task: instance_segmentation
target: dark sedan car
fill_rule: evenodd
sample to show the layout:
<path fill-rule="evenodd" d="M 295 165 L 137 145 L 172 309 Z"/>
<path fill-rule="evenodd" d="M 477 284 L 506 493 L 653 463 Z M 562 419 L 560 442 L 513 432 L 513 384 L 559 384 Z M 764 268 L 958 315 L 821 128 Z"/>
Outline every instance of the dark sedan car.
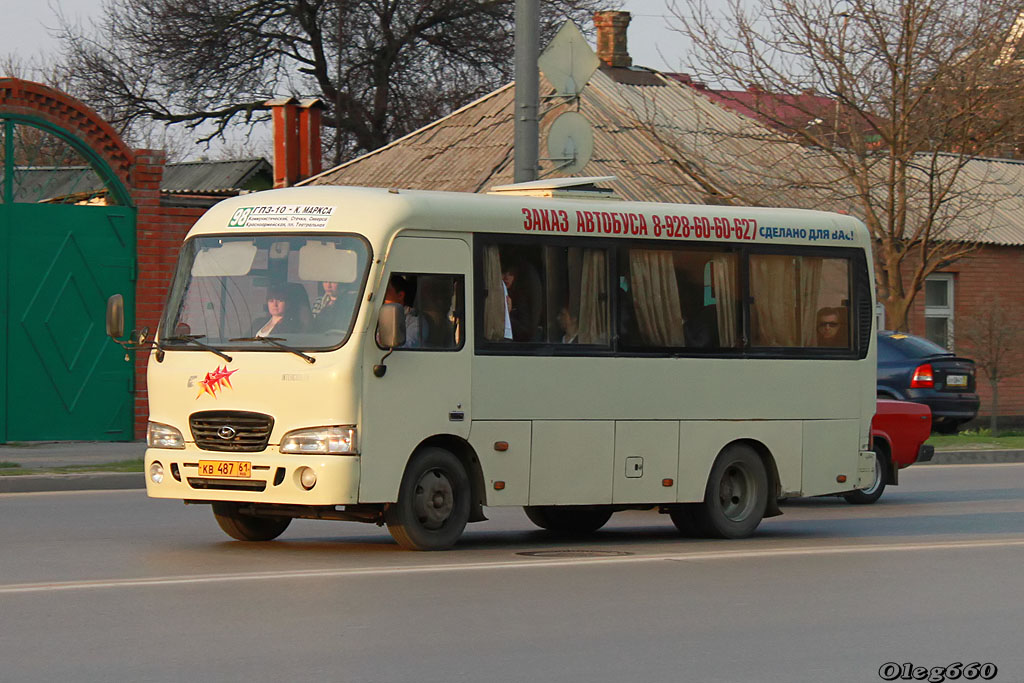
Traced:
<path fill-rule="evenodd" d="M 960 357 L 924 338 L 898 332 L 884 331 L 878 334 L 878 362 L 877 393 L 878 397 L 912 401 L 931 407 L 933 430 L 942 433 L 954 433 L 959 426 L 975 417 L 980 405 L 975 386 L 975 365 L 972 360 Z"/>

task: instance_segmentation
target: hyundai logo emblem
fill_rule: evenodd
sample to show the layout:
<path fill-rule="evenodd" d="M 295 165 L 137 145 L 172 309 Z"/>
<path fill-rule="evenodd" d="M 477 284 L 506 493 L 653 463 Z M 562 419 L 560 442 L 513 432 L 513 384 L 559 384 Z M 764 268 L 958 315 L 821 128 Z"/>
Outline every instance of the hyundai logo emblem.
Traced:
<path fill-rule="evenodd" d="M 217 434 L 218 437 L 224 440 L 232 440 L 237 434 L 237 430 L 231 426 L 225 425 L 218 429 Z"/>

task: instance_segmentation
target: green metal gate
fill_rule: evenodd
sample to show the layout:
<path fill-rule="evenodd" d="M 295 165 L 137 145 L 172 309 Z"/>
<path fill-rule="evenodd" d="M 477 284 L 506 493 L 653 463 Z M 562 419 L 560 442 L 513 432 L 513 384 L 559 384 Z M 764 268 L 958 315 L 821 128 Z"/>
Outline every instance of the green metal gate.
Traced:
<path fill-rule="evenodd" d="M 0 111 L 3 142 L 2 200 L 0 211 L 0 442 L 43 440 L 132 440 L 134 364 L 124 361 L 124 352 L 105 336 L 105 303 L 110 294 L 124 293 L 126 315 L 130 318 L 134 310 L 135 240 L 135 209 L 131 207 L 128 193 L 100 157 L 68 132 L 28 116 L 7 117 Z M 41 132 L 77 153 L 87 166 L 98 205 L 77 205 L 85 191 L 66 193 L 52 179 L 84 168 L 80 166 L 53 167 L 40 164 L 18 147 Z"/>

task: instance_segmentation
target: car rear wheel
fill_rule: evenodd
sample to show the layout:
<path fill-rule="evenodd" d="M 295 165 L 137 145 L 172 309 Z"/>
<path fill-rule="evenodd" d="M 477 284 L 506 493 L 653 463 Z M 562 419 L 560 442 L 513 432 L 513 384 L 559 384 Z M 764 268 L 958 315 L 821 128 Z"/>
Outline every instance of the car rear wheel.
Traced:
<path fill-rule="evenodd" d="M 956 434 L 960 429 L 962 423 L 950 420 L 939 419 L 934 421 L 932 427 L 933 431 L 940 434 L 949 435 Z"/>
<path fill-rule="evenodd" d="M 881 445 L 876 445 L 875 461 L 874 465 L 875 473 L 874 480 L 868 488 L 856 490 L 842 495 L 846 501 L 852 504 L 871 504 L 877 501 L 885 490 L 887 479 L 886 473 L 889 460 L 887 453 Z"/>

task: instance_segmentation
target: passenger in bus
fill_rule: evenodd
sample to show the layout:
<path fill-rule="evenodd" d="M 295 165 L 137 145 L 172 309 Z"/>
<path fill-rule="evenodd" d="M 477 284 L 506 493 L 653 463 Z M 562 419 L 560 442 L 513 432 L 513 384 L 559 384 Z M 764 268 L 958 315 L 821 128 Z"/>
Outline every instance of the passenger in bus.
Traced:
<path fill-rule="evenodd" d="M 849 346 L 848 321 L 847 309 L 841 307 L 827 307 L 819 309 L 817 316 L 817 346 L 845 348 Z"/>
<path fill-rule="evenodd" d="M 416 291 L 416 304 L 421 322 L 425 327 L 421 334 L 423 348 L 439 349 L 452 348 L 456 345 L 455 338 L 456 317 L 453 310 L 454 284 L 453 278 L 449 276 L 425 276 L 419 276 Z"/>
<path fill-rule="evenodd" d="M 405 313 L 406 340 L 401 348 L 420 348 L 426 327 L 425 323 L 413 308 L 412 304 L 415 296 L 410 280 L 400 275 L 392 275 L 386 288 L 383 303 L 397 303 L 403 306 Z"/>
<path fill-rule="evenodd" d="M 354 307 L 355 299 L 358 295 L 351 285 L 343 289 L 337 282 L 321 282 L 323 293 L 312 305 L 313 329 L 318 332 L 347 329 L 351 313 Z"/>
<path fill-rule="evenodd" d="M 569 306 L 566 305 L 561 308 L 557 316 L 557 322 L 560 328 L 563 333 L 560 342 L 562 344 L 577 344 L 579 327 L 578 322 L 578 318 L 571 313 Z"/>
<path fill-rule="evenodd" d="M 278 283 L 270 286 L 267 291 L 267 301 L 268 317 L 256 323 L 253 329 L 253 335 L 258 337 L 277 336 L 290 333 L 303 332 L 309 329 L 311 318 L 307 295 L 303 286 L 296 283 Z"/>
<path fill-rule="evenodd" d="M 539 275 L 533 266 L 525 262 L 517 262 L 510 264 L 502 264 L 502 278 L 508 293 L 509 315 L 513 340 L 523 342 L 540 341 L 544 335 L 540 324 L 543 308 L 543 289 Z"/>

